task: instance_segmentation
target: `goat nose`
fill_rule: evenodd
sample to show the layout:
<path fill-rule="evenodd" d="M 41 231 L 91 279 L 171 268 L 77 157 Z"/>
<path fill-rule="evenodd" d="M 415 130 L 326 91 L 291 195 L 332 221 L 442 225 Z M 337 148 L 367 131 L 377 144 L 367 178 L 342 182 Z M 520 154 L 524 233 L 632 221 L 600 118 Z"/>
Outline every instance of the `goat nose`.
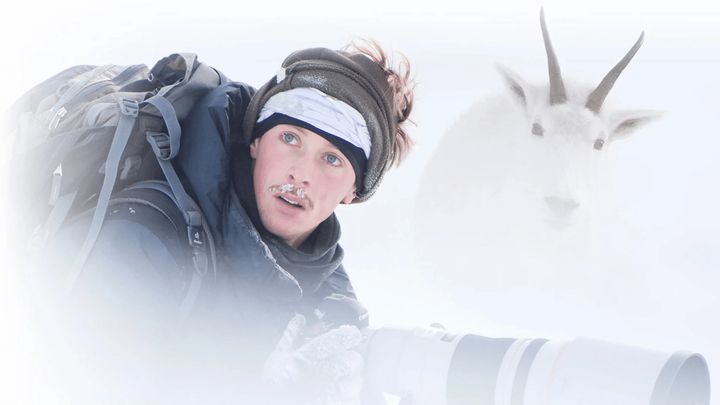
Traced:
<path fill-rule="evenodd" d="M 570 214 L 579 207 L 579 203 L 573 199 L 569 198 L 565 198 L 553 196 L 548 196 L 550 197 L 545 197 L 545 201 L 548 206 L 553 213 L 558 216 L 562 217 L 566 216 Z"/>

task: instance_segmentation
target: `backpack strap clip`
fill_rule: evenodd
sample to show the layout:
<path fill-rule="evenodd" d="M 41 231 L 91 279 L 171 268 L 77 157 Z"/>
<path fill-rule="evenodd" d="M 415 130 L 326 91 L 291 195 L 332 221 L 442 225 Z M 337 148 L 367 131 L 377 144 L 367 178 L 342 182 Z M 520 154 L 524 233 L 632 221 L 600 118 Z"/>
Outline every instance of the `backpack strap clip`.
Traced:
<path fill-rule="evenodd" d="M 193 253 L 193 262 L 196 269 L 200 275 L 204 276 L 208 268 L 208 259 L 206 249 L 206 232 L 202 224 L 202 216 L 200 212 L 193 210 L 183 212 L 186 218 L 188 241 Z"/>
<path fill-rule="evenodd" d="M 170 158 L 171 150 L 171 145 L 170 138 L 167 134 L 158 132 L 148 131 L 146 137 L 147 140 L 150 144 L 153 151 L 158 159 L 163 160 L 167 160 Z"/>
<path fill-rule="evenodd" d="M 191 247 L 196 248 L 200 248 L 204 249 L 205 245 L 205 234 L 204 230 L 200 227 L 196 226 L 188 226 L 187 229 L 189 242 Z"/>
<path fill-rule="evenodd" d="M 196 248 L 205 248 L 205 240 L 204 231 L 202 227 L 202 215 L 197 211 L 194 210 L 184 211 L 184 213 L 186 220 L 188 234 L 188 238 L 191 247 Z"/>
<path fill-rule="evenodd" d="M 124 98 L 120 98 L 119 101 L 120 111 L 123 115 L 127 115 L 133 117 L 137 117 L 139 110 L 139 103 L 134 100 Z"/>

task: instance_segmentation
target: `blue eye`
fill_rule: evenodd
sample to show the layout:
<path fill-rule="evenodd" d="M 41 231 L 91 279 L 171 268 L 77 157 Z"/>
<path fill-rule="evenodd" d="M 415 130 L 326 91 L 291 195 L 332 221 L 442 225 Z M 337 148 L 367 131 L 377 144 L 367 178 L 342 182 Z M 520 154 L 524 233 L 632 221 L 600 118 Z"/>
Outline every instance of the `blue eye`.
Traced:
<path fill-rule="evenodd" d="M 297 136 L 289 132 L 284 132 L 281 134 L 281 138 L 284 143 L 289 144 L 293 144 L 297 143 Z"/>
<path fill-rule="evenodd" d="M 338 166 L 341 164 L 341 160 L 336 156 L 332 154 L 327 154 L 326 156 L 325 154 L 325 159 L 330 165 L 334 166 Z"/>

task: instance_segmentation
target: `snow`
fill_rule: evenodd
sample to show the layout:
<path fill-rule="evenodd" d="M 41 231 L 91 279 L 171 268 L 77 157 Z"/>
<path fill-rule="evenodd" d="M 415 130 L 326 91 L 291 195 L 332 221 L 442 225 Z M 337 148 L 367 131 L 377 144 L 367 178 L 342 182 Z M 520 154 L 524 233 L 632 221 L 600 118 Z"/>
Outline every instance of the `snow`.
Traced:
<path fill-rule="evenodd" d="M 717 292 L 720 264 L 720 192 L 718 185 L 720 140 L 716 123 L 720 85 L 720 6 L 699 1 L 655 2 L 652 7 L 611 0 L 590 6 L 556 1 L 543 1 L 549 28 L 564 74 L 597 81 L 644 30 L 646 42 L 610 94 L 620 107 L 664 110 L 667 115 L 627 140 L 608 146 L 607 196 L 587 240 L 581 244 L 557 232 L 532 247 L 503 233 L 492 250 L 479 248 L 454 258 L 455 268 L 431 268 L 419 260 L 414 234 L 418 191 L 426 185 L 423 170 L 448 127 L 475 101 L 502 91 L 502 83 L 492 64 L 502 62 L 533 83 L 544 83 L 546 71 L 538 20 L 539 2 L 515 2 L 463 4 L 449 1 L 440 10 L 435 2 L 370 2 L 349 12 L 334 2 L 281 2 L 270 5 L 221 4 L 200 9 L 173 2 L 125 2 L 123 8 L 114 8 L 112 22 L 87 0 L 39 5 L 23 3 L 1 15 L 2 53 L 9 58 L 2 66 L 3 90 L 0 99 L 1 110 L 33 84 L 72 64 L 149 63 L 177 50 L 196 52 L 201 60 L 219 68 L 230 77 L 259 86 L 272 76 L 285 56 L 296 49 L 313 46 L 340 47 L 355 37 L 371 37 L 409 57 L 418 83 L 414 116 L 416 148 L 404 165 L 387 176 L 379 192 L 367 203 L 339 208 L 347 267 L 361 300 L 369 307 L 373 325 L 426 326 L 439 321 L 450 331 L 491 336 L 569 338 L 585 336 L 667 352 L 690 349 L 706 356 L 715 388 L 720 386 L 720 325 L 720 297 Z M 28 322 L 6 272 L 0 281 L 1 321 L 13 327 L 26 327 Z M 10 334 L 0 334 L 3 356 L 19 359 L 33 348 Z M 2 370 L 4 381 L 17 382 L 27 366 L 15 361 L 16 369 Z M 469 228 L 455 235 L 464 240 L 478 235 L 479 229 Z M 8 154 L 7 145 L 0 146 L 0 158 Z M 33 387 L 11 384 L 19 392 Z M 448 240 L 447 235 L 438 235 L 438 245 Z M 4 269 L 14 269 L 14 263 L 5 263 Z M 546 267 L 533 271 L 538 262 Z"/>

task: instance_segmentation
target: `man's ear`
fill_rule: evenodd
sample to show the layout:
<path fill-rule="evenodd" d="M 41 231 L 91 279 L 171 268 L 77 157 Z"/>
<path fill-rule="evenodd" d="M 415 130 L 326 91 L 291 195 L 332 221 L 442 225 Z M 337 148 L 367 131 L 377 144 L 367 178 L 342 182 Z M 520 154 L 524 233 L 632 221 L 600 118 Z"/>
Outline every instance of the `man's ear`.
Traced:
<path fill-rule="evenodd" d="M 256 159 L 257 157 L 257 149 L 260 138 L 255 138 L 250 145 L 250 154 L 253 159 Z"/>
<path fill-rule="evenodd" d="M 356 197 L 356 188 L 354 185 L 353 187 L 348 194 L 345 195 L 341 202 L 343 204 L 350 204 Z"/>

